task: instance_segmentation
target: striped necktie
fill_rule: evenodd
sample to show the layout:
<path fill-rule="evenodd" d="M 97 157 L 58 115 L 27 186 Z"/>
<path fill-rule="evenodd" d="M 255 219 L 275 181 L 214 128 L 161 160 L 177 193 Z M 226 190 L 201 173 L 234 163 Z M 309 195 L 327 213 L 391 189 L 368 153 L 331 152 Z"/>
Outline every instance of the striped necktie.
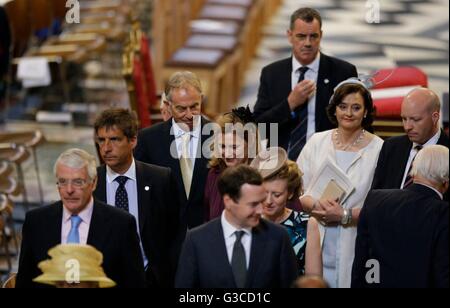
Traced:
<path fill-rule="evenodd" d="M 416 158 L 418 153 L 423 149 L 423 146 L 419 145 L 414 148 L 416 150 L 416 154 L 412 161 L 410 166 L 409 169 L 407 176 L 405 180 L 405 182 L 403 186 L 403 189 L 405 189 L 412 185 L 414 181 L 414 179 L 412 175 L 411 174 L 413 166 L 415 159 Z"/>
<path fill-rule="evenodd" d="M 298 116 L 298 121 L 299 121 L 297 125 L 291 133 L 288 151 L 288 155 L 290 160 L 296 161 L 299 156 L 301 151 L 306 143 L 308 122 L 308 104 L 306 103 L 300 107 L 296 112 Z M 298 82 L 299 83 L 305 80 L 305 75 L 309 68 L 307 67 L 303 67 L 299 68 L 300 74 Z"/>

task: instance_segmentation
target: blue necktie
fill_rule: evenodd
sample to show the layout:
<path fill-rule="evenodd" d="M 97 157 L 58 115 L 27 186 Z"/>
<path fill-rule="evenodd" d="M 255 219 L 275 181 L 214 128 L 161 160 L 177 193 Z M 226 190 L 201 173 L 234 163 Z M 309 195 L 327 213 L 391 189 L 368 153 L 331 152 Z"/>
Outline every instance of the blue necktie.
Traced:
<path fill-rule="evenodd" d="M 71 229 L 68 236 L 67 240 L 67 244 L 78 244 L 80 243 L 79 232 L 79 225 L 81 224 L 82 220 L 79 216 L 73 215 L 75 216 L 71 216 Z"/>
<path fill-rule="evenodd" d="M 299 123 L 291 133 L 288 151 L 288 155 L 290 160 L 296 161 L 299 156 L 301 151 L 306 143 L 307 132 L 308 122 L 308 103 L 306 103 L 296 112 L 298 116 Z M 300 74 L 298 82 L 299 83 L 305 80 L 305 75 L 309 68 L 307 67 L 303 67 L 299 68 Z"/>
<path fill-rule="evenodd" d="M 120 209 L 122 209 L 128 212 L 129 212 L 129 206 L 128 195 L 126 190 L 125 185 L 128 180 L 128 177 L 124 176 L 120 176 L 115 179 L 119 184 L 119 186 L 117 190 L 116 189 L 115 202 L 115 206 Z"/>

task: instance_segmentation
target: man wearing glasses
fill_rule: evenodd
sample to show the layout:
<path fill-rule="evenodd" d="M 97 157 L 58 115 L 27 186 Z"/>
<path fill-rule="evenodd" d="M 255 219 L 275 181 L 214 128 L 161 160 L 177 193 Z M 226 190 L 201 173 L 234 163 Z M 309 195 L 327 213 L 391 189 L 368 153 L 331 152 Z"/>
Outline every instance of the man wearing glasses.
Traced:
<path fill-rule="evenodd" d="M 57 185 L 61 200 L 55 204 L 28 212 L 23 227 L 22 236 L 23 236 L 16 287 L 22 288 L 37 287 L 32 280 L 41 274 L 37 264 L 46 259 L 48 250 L 60 244 L 74 244 L 91 245 L 103 253 L 103 267 L 106 275 L 116 282 L 118 287 L 126 288 L 145 287 L 145 277 L 142 256 L 140 251 L 138 235 L 136 231 L 136 223 L 133 216 L 121 210 L 109 206 L 94 199 L 93 195 L 97 182 L 96 159 L 85 151 L 77 149 L 71 149 L 61 154 L 56 162 L 54 169 L 57 181 Z"/>
<path fill-rule="evenodd" d="M 190 72 L 178 72 L 171 77 L 166 86 L 165 93 L 165 103 L 168 107 L 172 115 L 172 119 L 140 131 L 138 138 L 138 143 L 135 150 L 135 159 L 147 163 L 170 168 L 176 177 L 178 186 L 181 212 L 181 222 L 182 238 L 187 229 L 191 229 L 202 224 L 205 219 L 205 210 L 203 206 L 203 199 L 208 171 L 207 166 L 208 158 L 203 155 L 202 148 L 208 148 L 204 145 L 211 136 L 210 134 L 202 134 L 203 128 L 210 122 L 201 116 L 203 97 L 201 83 L 197 76 Z"/>

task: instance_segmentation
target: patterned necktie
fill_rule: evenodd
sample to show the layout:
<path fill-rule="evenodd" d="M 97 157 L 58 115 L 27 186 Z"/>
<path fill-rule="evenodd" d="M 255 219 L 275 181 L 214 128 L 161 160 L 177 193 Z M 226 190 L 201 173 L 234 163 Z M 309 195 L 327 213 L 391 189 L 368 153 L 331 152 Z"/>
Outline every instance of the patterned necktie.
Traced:
<path fill-rule="evenodd" d="M 79 225 L 81 224 L 82 220 L 79 216 L 75 215 L 74 215 L 72 216 L 71 217 L 71 227 L 67 240 L 67 244 L 78 244 L 80 243 L 79 232 Z"/>
<path fill-rule="evenodd" d="M 117 188 L 115 198 L 115 206 L 120 209 L 122 209 L 128 212 L 129 212 L 129 206 L 128 195 L 126 190 L 125 185 L 128 180 L 128 177 L 124 176 L 120 176 L 115 179 L 115 181 L 119 183 L 119 187 Z"/>
<path fill-rule="evenodd" d="M 193 172 L 192 160 L 190 158 L 189 151 L 189 147 L 191 136 L 189 133 L 185 133 L 182 137 L 182 153 L 180 159 L 180 167 L 182 175 L 183 182 L 186 194 L 186 197 L 189 198 L 191 188 Z"/>
<path fill-rule="evenodd" d="M 414 148 L 416 150 L 416 154 L 412 161 L 410 166 L 409 169 L 407 176 L 405 180 L 405 182 L 403 186 L 403 189 L 407 188 L 413 184 L 414 180 L 413 176 L 411 174 L 413 166 L 413 164 L 417 155 L 423 148 L 423 146 L 419 145 Z"/>
<path fill-rule="evenodd" d="M 301 151 L 306 143 L 307 132 L 308 122 L 308 103 L 303 104 L 296 112 L 298 116 L 298 124 L 291 133 L 288 151 L 288 155 L 290 160 L 296 161 Z M 300 74 L 298 82 L 299 83 L 305 80 L 305 75 L 309 68 L 307 67 L 301 67 L 299 70 Z"/>
<path fill-rule="evenodd" d="M 246 283 L 247 270 L 245 250 L 241 242 L 241 240 L 245 233 L 244 231 L 235 231 L 236 240 L 233 247 L 232 259 L 231 264 L 233 273 L 237 288 L 244 288 Z"/>

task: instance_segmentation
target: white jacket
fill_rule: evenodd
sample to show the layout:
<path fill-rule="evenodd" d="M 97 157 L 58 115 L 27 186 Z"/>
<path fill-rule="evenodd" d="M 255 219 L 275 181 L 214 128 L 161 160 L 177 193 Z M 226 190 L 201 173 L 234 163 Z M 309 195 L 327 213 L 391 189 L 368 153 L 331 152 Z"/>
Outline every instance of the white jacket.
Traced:
<path fill-rule="evenodd" d="M 350 179 L 355 189 L 342 205 L 344 209 L 355 209 L 362 208 L 366 197 L 370 189 L 378 159 L 379 154 L 383 144 L 383 140 L 379 137 L 375 137 L 370 144 L 358 152 L 358 154 L 348 170 L 342 170 Z M 305 189 L 307 189 L 315 175 L 327 158 L 337 166 L 336 152 L 332 141 L 334 130 L 314 134 L 305 146 L 298 159 L 297 163 L 299 167 L 304 173 L 303 179 Z M 337 245 L 336 275 L 337 279 L 336 285 L 340 288 L 350 288 L 351 284 L 351 275 L 357 231 L 357 226 L 345 227 L 339 225 L 339 241 Z M 325 232 L 325 226 L 319 224 L 319 229 L 322 245 Z M 304 195 L 309 195 L 307 190 Z"/>

